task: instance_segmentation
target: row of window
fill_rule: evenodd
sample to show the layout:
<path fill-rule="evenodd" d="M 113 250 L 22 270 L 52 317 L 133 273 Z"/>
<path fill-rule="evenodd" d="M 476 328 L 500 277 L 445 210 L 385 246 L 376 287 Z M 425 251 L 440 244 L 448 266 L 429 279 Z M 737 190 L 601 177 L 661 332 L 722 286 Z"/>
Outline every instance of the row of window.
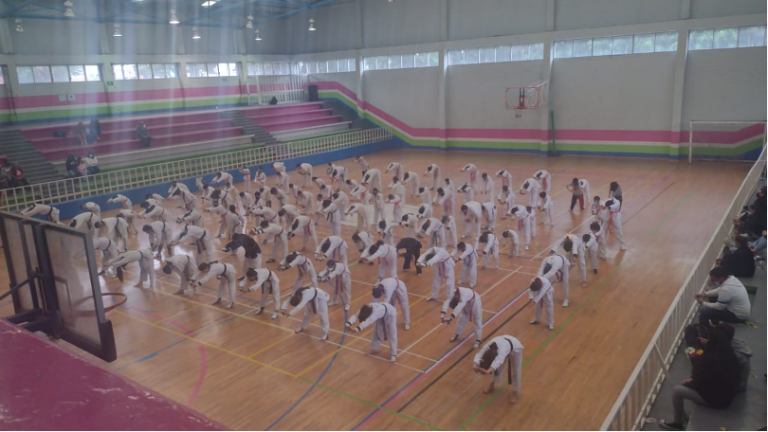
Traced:
<path fill-rule="evenodd" d="M 474 48 L 448 51 L 448 66 L 484 63 L 513 62 L 518 61 L 539 60 L 543 59 L 544 43 L 521 44 L 520 45 Z"/>
<path fill-rule="evenodd" d="M 662 32 L 661 33 L 641 34 L 599 38 L 558 41 L 554 42 L 554 58 L 562 58 L 619 55 L 644 53 L 676 51 L 678 43 L 678 32 Z"/>
<path fill-rule="evenodd" d="M 238 63 L 186 63 L 186 69 L 187 77 L 193 78 L 204 77 L 235 77 L 239 75 L 238 70 Z"/>
<path fill-rule="evenodd" d="M 268 76 L 275 75 L 290 75 L 291 73 L 289 63 L 285 62 L 272 62 L 263 64 L 257 63 L 247 63 L 247 76 L 260 76 L 264 75 Z"/>
<path fill-rule="evenodd" d="M 176 64 L 113 64 L 114 80 L 134 80 L 138 79 L 142 80 L 153 79 L 166 79 L 177 78 L 177 69 Z"/>
<path fill-rule="evenodd" d="M 299 75 L 345 72 L 356 72 L 356 59 L 352 58 L 346 59 L 328 60 L 305 62 L 299 62 L 295 64 L 295 73 Z"/>
<path fill-rule="evenodd" d="M 435 67 L 439 66 L 439 51 L 433 51 L 431 52 L 385 56 L 367 57 L 363 58 L 363 67 L 365 71 L 373 70 L 396 69 L 431 67 Z"/>
<path fill-rule="evenodd" d="M 689 50 L 698 50 L 721 49 L 766 46 L 766 26 L 747 26 L 749 27 L 693 30 L 689 33 Z"/>
<path fill-rule="evenodd" d="M 53 82 L 58 83 L 72 82 L 101 81 L 99 65 L 58 65 L 56 66 L 17 66 L 17 73 L 20 84 L 45 83 L 49 83 Z"/>

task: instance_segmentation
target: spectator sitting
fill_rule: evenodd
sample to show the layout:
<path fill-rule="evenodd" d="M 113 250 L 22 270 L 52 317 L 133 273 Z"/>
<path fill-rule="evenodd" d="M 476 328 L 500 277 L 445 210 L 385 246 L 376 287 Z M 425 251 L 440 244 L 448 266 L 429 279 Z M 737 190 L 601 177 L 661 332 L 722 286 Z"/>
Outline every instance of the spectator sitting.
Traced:
<path fill-rule="evenodd" d="M 138 123 L 137 130 L 137 136 L 140 141 L 144 147 L 150 147 L 151 141 L 151 137 L 149 136 L 149 132 L 146 125 L 143 121 Z"/>
<path fill-rule="evenodd" d="M 735 329 L 732 325 L 725 323 L 719 323 L 718 327 L 726 335 L 730 342 L 736 356 L 739 366 L 739 384 L 737 391 L 745 391 L 751 371 L 751 357 L 753 356 L 753 352 L 746 342 L 735 337 Z"/>
<path fill-rule="evenodd" d="M 87 173 L 86 165 L 82 157 L 77 157 L 78 168 L 77 166 L 77 168 L 80 173 L 81 176 L 85 176 L 89 173 Z"/>
<path fill-rule="evenodd" d="M 727 268 L 732 275 L 736 277 L 754 277 L 755 269 L 754 255 L 752 251 L 749 247 L 749 243 L 747 238 L 743 236 L 736 236 L 734 240 L 736 248 L 732 253 L 726 255 L 720 260 L 718 260 L 717 264 Z"/>
<path fill-rule="evenodd" d="M 699 322 L 703 327 L 710 324 L 717 325 L 720 321 L 732 323 L 740 323 L 746 321 L 750 316 L 751 306 L 746 288 L 736 277 L 732 276 L 727 268 L 723 266 L 717 266 L 711 270 L 709 274 L 711 282 L 720 287 L 696 295 L 696 300 L 702 306 L 699 310 Z M 707 302 L 708 298 L 717 296 L 716 303 Z"/>
<path fill-rule="evenodd" d="M 674 414 L 674 419 L 671 423 L 660 419 L 660 427 L 671 430 L 684 430 L 686 419 L 684 404 L 686 399 L 695 403 L 717 409 L 727 408 L 733 400 L 739 386 L 739 379 L 740 367 L 729 338 L 721 327 L 715 327 L 711 331 L 701 356 L 695 358 L 691 377 L 684 381 L 682 385 L 675 386 L 672 391 Z"/>
<path fill-rule="evenodd" d="M 89 152 L 83 160 L 86 166 L 87 174 L 92 175 L 96 174 L 100 172 L 100 168 L 98 166 L 98 160 L 92 152 Z"/>
<path fill-rule="evenodd" d="M 11 188 L 15 188 L 20 186 L 24 186 L 29 184 L 28 180 L 25 178 L 24 171 L 19 165 L 18 163 L 13 163 L 12 167 L 9 173 L 9 183 Z"/>
<path fill-rule="evenodd" d="M 93 117 L 90 122 L 89 129 L 89 142 L 100 140 L 101 136 L 101 129 L 99 120 L 95 117 Z"/>
<path fill-rule="evenodd" d="M 69 153 L 67 157 L 65 165 L 66 165 L 66 169 L 68 173 L 69 177 L 78 177 L 84 175 L 84 173 L 80 172 L 78 168 L 79 163 L 77 158 L 73 154 Z"/>
<path fill-rule="evenodd" d="M 756 257 L 760 256 L 764 256 L 767 242 L 766 239 L 767 230 L 763 230 L 761 236 L 757 239 L 749 244 L 749 248 L 752 250 Z"/>
<path fill-rule="evenodd" d="M 80 145 L 87 145 L 86 127 L 85 126 L 83 122 L 79 122 L 76 126 L 75 131 L 75 136 L 78 140 Z"/>

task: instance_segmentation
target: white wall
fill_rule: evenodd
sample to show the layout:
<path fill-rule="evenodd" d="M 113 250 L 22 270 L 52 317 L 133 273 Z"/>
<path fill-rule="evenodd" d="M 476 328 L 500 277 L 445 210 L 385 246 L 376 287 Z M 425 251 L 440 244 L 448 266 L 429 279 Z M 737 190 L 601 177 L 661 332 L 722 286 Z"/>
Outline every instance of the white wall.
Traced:
<path fill-rule="evenodd" d="M 23 23 L 24 33 L 15 32 L 13 26 L 13 20 L 9 20 L 11 42 L 17 55 L 66 55 L 89 54 L 99 54 L 99 28 L 98 24 L 86 21 L 40 20 L 34 19 L 24 19 Z"/>
<path fill-rule="evenodd" d="M 364 47 L 368 48 L 407 45 L 411 44 L 437 42 L 441 40 L 441 30 L 440 9 L 442 0 L 426 0 L 408 1 L 400 0 L 390 3 L 385 0 L 361 0 L 363 9 L 363 35 Z M 338 25 L 351 25 L 347 22 L 339 22 Z"/>
<path fill-rule="evenodd" d="M 746 48 L 742 49 L 698 51 L 689 52 L 685 83 L 683 111 L 683 128 L 687 129 L 689 120 L 764 120 L 768 117 L 766 111 L 766 77 L 768 73 L 766 69 L 766 48 Z"/>
<path fill-rule="evenodd" d="M 299 13 L 286 20 L 274 21 L 286 28 L 288 52 L 295 54 L 345 50 L 358 48 L 360 35 L 358 9 L 356 3 L 353 1 L 341 3 L 309 10 Z M 309 19 L 314 19 L 317 32 L 308 32 Z"/>
<path fill-rule="evenodd" d="M 555 7 L 555 30 L 567 30 L 587 28 L 607 27 L 621 25 L 669 21 L 680 19 L 680 0 L 557 0 Z"/>
<path fill-rule="evenodd" d="M 551 109 L 555 111 L 557 129 L 660 130 L 671 130 L 675 57 L 677 53 L 652 53 L 620 56 L 559 59 L 554 61 L 550 90 Z"/>
<path fill-rule="evenodd" d="M 729 0 L 725 1 L 719 0 L 691 0 L 691 18 L 708 18 L 759 13 L 766 13 L 766 2 L 762 1 L 744 0 Z"/>
<path fill-rule="evenodd" d="M 421 128 L 433 128 L 438 126 L 438 102 L 439 89 L 438 82 L 439 68 L 424 68 L 384 71 L 372 71 L 366 72 L 364 82 L 364 93 L 366 101 L 412 127 Z"/>
<path fill-rule="evenodd" d="M 448 22 L 449 40 L 457 40 L 541 32 L 546 31 L 547 27 L 547 0 L 518 0 L 514 1 L 504 0 L 448 0 Z"/>
<path fill-rule="evenodd" d="M 539 112 L 529 111 L 520 119 L 514 119 L 514 112 L 505 109 L 505 88 L 525 86 L 542 80 L 543 65 L 544 61 L 532 61 L 490 64 L 468 65 L 449 67 L 447 77 L 447 123 L 450 128 L 478 128 L 507 129 L 512 128 L 535 129 L 539 127 Z"/>

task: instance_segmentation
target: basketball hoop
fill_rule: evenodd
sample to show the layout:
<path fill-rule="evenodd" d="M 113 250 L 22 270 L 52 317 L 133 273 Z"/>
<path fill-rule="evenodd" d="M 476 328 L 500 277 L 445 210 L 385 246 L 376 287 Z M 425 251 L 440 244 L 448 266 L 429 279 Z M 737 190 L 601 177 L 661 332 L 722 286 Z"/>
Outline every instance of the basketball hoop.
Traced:
<path fill-rule="evenodd" d="M 524 87 L 509 87 L 505 88 L 505 109 L 515 111 L 515 118 L 521 118 L 524 109 L 538 109 L 545 100 L 541 90 L 545 89 L 547 81 L 537 83 Z"/>
<path fill-rule="evenodd" d="M 515 111 L 515 118 L 520 118 L 522 117 L 522 113 L 524 108 L 522 107 L 517 107 L 513 110 Z"/>

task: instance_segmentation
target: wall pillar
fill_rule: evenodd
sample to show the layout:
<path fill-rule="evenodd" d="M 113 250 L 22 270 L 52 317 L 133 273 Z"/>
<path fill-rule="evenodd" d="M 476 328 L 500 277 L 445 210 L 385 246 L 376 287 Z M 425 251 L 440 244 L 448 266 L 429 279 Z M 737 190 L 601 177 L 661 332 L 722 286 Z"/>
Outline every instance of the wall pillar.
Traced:
<path fill-rule="evenodd" d="M 547 33 L 546 39 L 544 42 L 543 58 L 541 76 L 541 81 L 545 83 L 540 90 L 544 94 L 540 93 L 540 97 L 545 97 L 546 99 L 540 101 L 540 108 L 535 112 L 539 115 L 540 143 L 540 152 L 546 154 L 549 148 L 549 144 L 552 139 L 550 130 L 551 128 L 549 121 L 553 98 L 551 82 L 552 77 L 553 53 L 552 45 L 553 43 L 551 33 Z"/>
<path fill-rule="evenodd" d="M 0 20 L 0 52 L 3 54 L 14 54 L 14 49 L 11 36 L 8 20 Z"/>
<path fill-rule="evenodd" d="M 448 18 L 448 4 L 447 0 L 441 0 L 440 5 L 441 39 L 443 42 L 439 50 L 439 56 L 438 95 L 437 118 L 438 122 L 437 126 L 439 133 L 438 137 L 439 147 L 444 150 L 448 147 L 447 138 L 448 123 L 447 118 L 448 93 L 447 78 L 447 53 L 445 41 L 449 39 Z"/>
<path fill-rule="evenodd" d="M 670 139 L 669 154 L 670 158 L 679 158 L 681 154 L 680 148 L 681 142 L 681 131 L 686 129 L 682 123 L 682 115 L 686 68 L 687 60 L 687 45 L 688 39 L 686 30 L 680 30 L 678 36 L 678 44 L 675 63 L 673 91 L 672 94 L 672 113 L 670 133 Z M 683 140 L 682 146 L 687 145 L 687 140 Z M 687 150 L 682 153 L 687 154 Z"/>

